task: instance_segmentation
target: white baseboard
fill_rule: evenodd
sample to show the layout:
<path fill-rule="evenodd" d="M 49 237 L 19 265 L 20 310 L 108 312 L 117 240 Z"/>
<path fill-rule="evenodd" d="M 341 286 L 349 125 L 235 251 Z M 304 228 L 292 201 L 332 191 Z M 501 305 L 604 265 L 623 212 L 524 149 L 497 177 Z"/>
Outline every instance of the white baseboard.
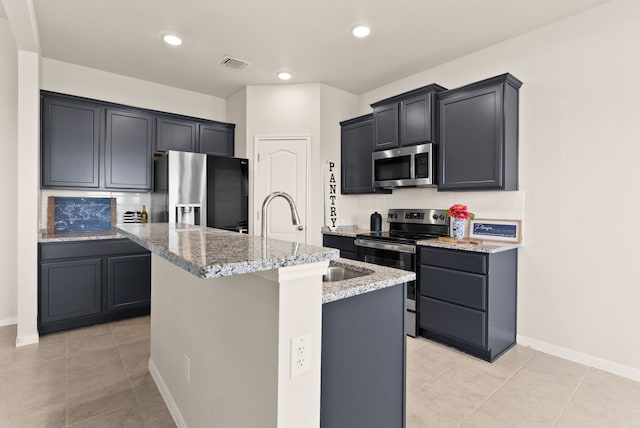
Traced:
<path fill-rule="evenodd" d="M 161 394 L 176 424 L 177 428 L 188 428 L 187 424 L 180 412 L 169 390 L 152 360 L 149 358 L 149 371 L 157 386 L 159 391 Z"/>
<path fill-rule="evenodd" d="M 11 317 L 13 318 L 0 319 L 0 327 L 17 324 L 17 317 Z"/>
<path fill-rule="evenodd" d="M 39 341 L 39 336 L 37 333 L 35 334 L 23 336 L 18 336 L 16 339 L 16 347 L 19 347 L 38 343 Z"/>
<path fill-rule="evenodd" d="M 640 369 L 628 366 L 588 354 L 555 345 L 535 339 L 520 335 L 517 335 L 516 342 L 521 345 L 528 346 L 539 351 L 565 359 L 592 367 L 623 377 L 636 381 L 640 381 Z"/>

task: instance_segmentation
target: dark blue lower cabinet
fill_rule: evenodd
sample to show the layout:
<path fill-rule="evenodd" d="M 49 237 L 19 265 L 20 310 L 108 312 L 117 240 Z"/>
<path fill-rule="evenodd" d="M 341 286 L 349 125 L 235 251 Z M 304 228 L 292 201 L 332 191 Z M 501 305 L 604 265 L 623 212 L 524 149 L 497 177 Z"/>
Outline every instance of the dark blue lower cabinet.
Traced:
<path fill-rule="evenodd" d="M 126 239 L 46 243 L 39 244 L 39 263 L 38 326 L 40 335 L 89 325 L 149 314 L 150 310 L 151 269 L 149 251 Z"/>
<path fill-rule="evenodd" d="M 67 319 L 101 314 L 103 312 L 102 305 L 102 259 L 98 258 L 90 258 L 81 260 L 41 263 L 40 274 L 41 291 L 40 295 L 41 323 L 48 323 Z"/>
<path fill-rule="evenodd" d="M 323 247 L 335 248 L 340 250 L 340 257 L 355 260 L 357 260 L 357 249 L 354 243 L 355 239 L 354 237 L 327 234 L 323 234 Z"/>
<path fill-rule="evenodd" d="M 516 336 L 517 277 L 517 249 L 488 254 L 439 248 L 419 247 L 418 294 L 419 332 L 421 336 L 455 347 L 465 352 L 488 361 L 492 362 L 515 344 Z"/>
<path fill-rule="evenodd" d="M 150 305 L 151 285 L 151 258 L 150 254 L 142 254 L 138 255 L 132 255 L 108 257 L 108 311 L 121 311 L 141 307 L 147 307 Z"/>
<path fill-rule="evenodd" d="M 393 286 L 330 303 L 323 304 L 321 380 L 321 428 L 352 428 L 356 427 L 379 428 L 405 428 L 406 378 L 405 307 L 405 284 Z"/>

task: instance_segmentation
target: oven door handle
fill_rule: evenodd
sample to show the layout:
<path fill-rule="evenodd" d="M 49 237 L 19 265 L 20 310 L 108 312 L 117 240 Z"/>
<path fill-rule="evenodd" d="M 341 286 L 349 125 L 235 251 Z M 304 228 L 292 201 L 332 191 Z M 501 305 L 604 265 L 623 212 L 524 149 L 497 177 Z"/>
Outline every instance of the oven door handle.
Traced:
<path fill-rule="evenodd" d="M 376 249 L 383 250 L 394 251 L 403 253 L 407 253 L 416 254 L 416 248 L 414 245 L 402 244 L 398 244 L 382 242 L 378 241 L 368 240 L 358 238 L 353 242 L 356 246 Z"/>

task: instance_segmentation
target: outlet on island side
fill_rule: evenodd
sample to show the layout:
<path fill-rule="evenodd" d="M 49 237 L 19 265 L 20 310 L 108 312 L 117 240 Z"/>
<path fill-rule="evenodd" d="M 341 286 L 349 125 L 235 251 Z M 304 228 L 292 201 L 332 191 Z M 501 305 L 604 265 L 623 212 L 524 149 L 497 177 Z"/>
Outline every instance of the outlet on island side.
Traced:
<path fill-rule="evenodd" d="M 290 360 L 290 378 L 292 378 L 309 371 L 311 366 L 310 361 L 310 353 L 311 335 L 306 335 L 291 339 Z"/>
<path fill-rule="evenodd" d="M 185 379 L 188 384 L 190 383 L 190 371 L 191 361 L 188 355 L 184 353 L 184 375 Z"/>

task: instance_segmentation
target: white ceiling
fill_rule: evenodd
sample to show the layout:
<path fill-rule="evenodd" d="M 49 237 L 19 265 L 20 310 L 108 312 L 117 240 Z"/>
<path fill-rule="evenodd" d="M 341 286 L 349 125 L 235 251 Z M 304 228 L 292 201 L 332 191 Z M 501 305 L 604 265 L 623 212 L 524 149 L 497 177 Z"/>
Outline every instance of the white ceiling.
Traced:
<path fill-rule="evenodd" d="M 575 14 L 610 0 L 269 0 L 34 0 L 43 56 L 225 98 L 247 85 L 279 84 L 276 71 L 290 70 L 295 77 L 288 83 L 321 82 L 357 94 L 361 93 Z M 222 55 L 230 55 L 251 62 L 252 66 L 240 72 L 217 65 Z M 372 36 L 363 40 L 355 39 L 348 31 L 356 23 L 368 23 L 372 28 Z M 161 41 L 161 33 L 170 31 L 180 34 L 185 42 L 179 47 L 170 47 Z"/>

